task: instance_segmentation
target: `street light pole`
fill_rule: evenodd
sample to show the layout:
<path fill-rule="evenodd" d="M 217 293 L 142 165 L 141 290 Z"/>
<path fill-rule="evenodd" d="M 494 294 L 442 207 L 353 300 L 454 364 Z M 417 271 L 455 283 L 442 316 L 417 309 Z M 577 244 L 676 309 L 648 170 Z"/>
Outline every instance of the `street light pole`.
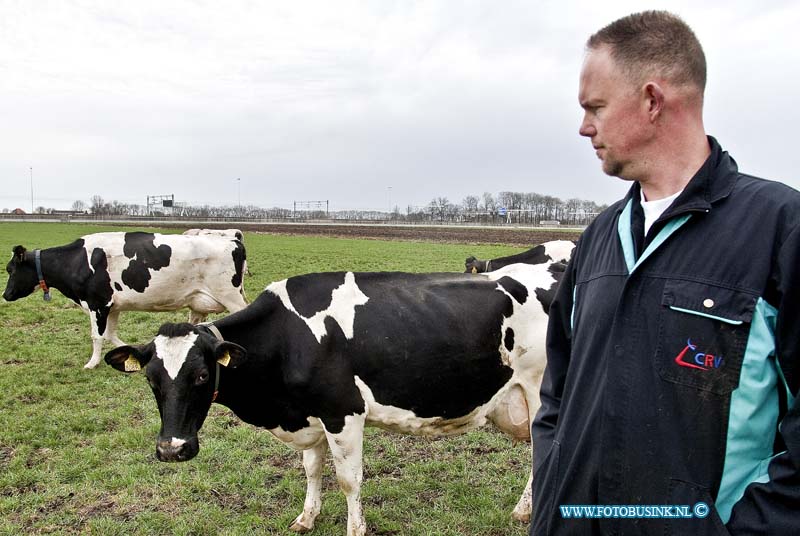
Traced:
<path fill-rule="evenodd" d="M 389 219 L 391 219 L 391 215 L 393 211 L 392 206 L 392 186 L 388 186 L 389 207 Z"/>
<path fill-rule="evenodd" d="M 241 216 L 241 179 L 237 177 L 238 197 L 238 206 L 239 216 Z"/>
<path fill-rule="evenodd" d="M 30 175 L 31 195 L 31 214 L 35 213 L 34 212 L 34 203 L 33 186 L 33 182 L 32 167 L 30 167 Z"/>

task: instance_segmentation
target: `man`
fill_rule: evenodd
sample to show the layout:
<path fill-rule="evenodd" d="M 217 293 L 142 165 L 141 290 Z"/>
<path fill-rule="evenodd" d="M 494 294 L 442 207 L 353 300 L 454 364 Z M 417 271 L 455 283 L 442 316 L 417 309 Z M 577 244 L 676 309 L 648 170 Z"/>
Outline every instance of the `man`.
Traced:
<path fill-rule="evenodd" d="M 800 532 L 800 245 L 800 193 L 784 185 L 740 174 L 734 161 L 704 130 L 702 112 L 706 72 L 703 50 L 690 28 L 679 18 L 667 12 L 644 12 L 622 18 L 590 37 L 580 79 L 579 100 L 585 112 L 579 134 L 590 138 L 605 173 L 633 182 L 628 195 L 599 216 L 581 237 L 550 311 L 547 366 L 541 390 L 542 405 L 531 428 L 534 445 L 534 507 L 531 534 L 787 534 Z M 609 505 L 617 508 L 567 510 L 564 505 Z"/>

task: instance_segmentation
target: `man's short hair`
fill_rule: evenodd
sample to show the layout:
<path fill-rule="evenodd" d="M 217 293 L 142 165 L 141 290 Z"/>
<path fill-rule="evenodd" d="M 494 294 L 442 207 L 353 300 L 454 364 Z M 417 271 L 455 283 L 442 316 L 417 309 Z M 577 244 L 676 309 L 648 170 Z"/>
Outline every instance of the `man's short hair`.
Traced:
<path fill-rule="evenodd" d="M 702 47 L 693 31 L 680 17 L 666 11 L 644 11 L 621 18 L 604 27 L 589 38 L 586 45 L 588 49 L 597 49 L 604 45 L 610 46 L 610 55 L 621 69 L 633 80 L 638 81 L 644 77 L 656 74 L 663 76 L 674 83 L 695 85 L 703 95 L 706 83 L 706 61 Z"/>

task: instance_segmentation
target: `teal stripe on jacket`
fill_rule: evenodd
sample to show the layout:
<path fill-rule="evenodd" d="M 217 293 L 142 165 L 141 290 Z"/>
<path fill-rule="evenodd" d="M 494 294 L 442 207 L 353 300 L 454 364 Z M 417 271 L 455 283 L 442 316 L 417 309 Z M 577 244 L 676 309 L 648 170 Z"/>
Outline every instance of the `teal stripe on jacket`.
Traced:
<path fill-rule="evenodd" d="M 772 457 L 779 409 L 778 388 L 787 388 L 776 363 L 774 338 L 777 310 L 759 297 L 753 316 L 737 389 L 732 392 L 731 399 L 724 468 L 716 501 L 716 507 L 723 522 L 728 523 L 734 504 L 743 496 L 745 488 L 753 482 L 768 482 L 767 468 Z"/>

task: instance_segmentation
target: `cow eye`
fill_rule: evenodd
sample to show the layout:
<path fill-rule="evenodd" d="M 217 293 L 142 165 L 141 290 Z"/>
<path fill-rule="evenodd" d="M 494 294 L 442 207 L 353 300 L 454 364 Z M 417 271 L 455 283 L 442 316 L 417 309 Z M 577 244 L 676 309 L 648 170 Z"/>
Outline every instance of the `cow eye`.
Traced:
<path fill-rule="evenodd" d="M 209 377 L 209 375 L 208 371 L 202 371 L 197 377 L 195 383 L 196 385 L 200 385 L 204 384 L 208 381 Z"/>

